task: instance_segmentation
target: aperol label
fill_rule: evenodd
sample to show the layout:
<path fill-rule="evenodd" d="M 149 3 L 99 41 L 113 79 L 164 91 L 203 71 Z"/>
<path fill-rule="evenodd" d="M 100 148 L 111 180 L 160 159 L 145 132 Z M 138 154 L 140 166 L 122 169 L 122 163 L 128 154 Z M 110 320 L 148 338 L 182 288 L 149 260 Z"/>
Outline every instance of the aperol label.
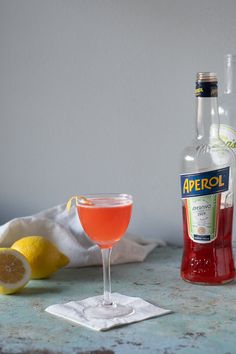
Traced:
<path fill-rule="evenodd" d="M 217 237 L 217 228 L 220 208 L 221 194 L 229 189 L 229 180 L 230 166 L 220 169 L 194 173 L 190 173 L 181 175 L 181 189 L 187 214 L 187 218 L 188 234 L 191 240 L 198 243 L 208 243 L 214 241 Z"/>
<path fill-rule="evenodd" d="M 207 243 L 211 242 L 215 240 L 217 236 L 217 227 L 218 219 L 220 208 L 220 204 L 221 194 L 213 194 L 215 195 L 197 197 L 195 198 L 189 198 L 185 200 L 185 204 L 187 215 L 188 234 L 190 238 L 194 241 L 198 243 Z"/>
<path fill-rule="evenodd" d="M 196 197 L 213 194 L 220 193 L 227 191 L 229 187 L 229 174 L 230 166 L 223 168 L 215 170 L 208 171 L 195 173 L 181 174 L 181 191 L 183 199 L 187 198 Z"/>

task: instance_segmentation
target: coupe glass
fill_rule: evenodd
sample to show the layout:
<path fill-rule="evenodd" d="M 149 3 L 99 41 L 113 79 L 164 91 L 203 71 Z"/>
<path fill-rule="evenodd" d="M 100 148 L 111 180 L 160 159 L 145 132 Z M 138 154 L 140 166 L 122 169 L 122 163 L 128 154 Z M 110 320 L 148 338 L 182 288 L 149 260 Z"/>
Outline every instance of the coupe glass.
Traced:
<path fill-rule="evenodd" d="M 126 231 L 130 221 L 133 203 L 132 196 L 125 194 L 96 194 L 92 195 L 87 195 L 77 198 L 77 211 L 83 228 L 88 237 L 100 247 L 102 253 L 103 269 L 104 295 L 100 305 L 85 308 L 84 312 L 88 317 L 99 318 L 111 318 L 129 315 L 134 311 L 132 307 L 123 305 L 116 303 L 112 300 L 111 291 L 110 264 L 110 258 L 113 245 L 119 241 Z"/>

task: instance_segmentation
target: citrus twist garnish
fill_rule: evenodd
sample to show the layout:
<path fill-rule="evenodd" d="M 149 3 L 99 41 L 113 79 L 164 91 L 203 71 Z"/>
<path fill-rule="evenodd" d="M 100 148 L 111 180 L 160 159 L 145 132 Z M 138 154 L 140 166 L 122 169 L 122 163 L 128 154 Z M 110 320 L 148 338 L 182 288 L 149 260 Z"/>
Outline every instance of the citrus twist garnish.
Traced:
<path fill-rule="evenodd" d="M 80 200 L 81 202 L 82 200 L 83 204 L 88 205 L 93 205 L 93 203 L 88 199 L 83 196 L 72 196 L 68 201 L 66 207 L 66 208 L 69 213 L 71 208 L 72 202 L 73 201 L 75 201 L 75 204 L 78 205 Z"/>

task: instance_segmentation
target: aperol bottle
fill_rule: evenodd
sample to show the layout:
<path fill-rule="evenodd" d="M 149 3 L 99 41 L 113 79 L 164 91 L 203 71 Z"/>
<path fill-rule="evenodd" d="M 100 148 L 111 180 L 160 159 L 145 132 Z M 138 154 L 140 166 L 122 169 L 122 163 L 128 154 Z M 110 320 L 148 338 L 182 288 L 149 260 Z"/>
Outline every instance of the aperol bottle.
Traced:
<path fill-rule="evenodd" d="M 213 72 L 197 73 L 196 88 L 195 92 L 197 104 L 196 119 L 196 137 L 193 145 L 184 150 L 181 177 L 181 189 L 182 199 L 184 243 L 181 270 L 181 275 L 184 280 L 195 283 L 206 284 L 221 284 L 234 280 L 235 272 L 232 245 L 233 203 L 233 178 L 235 174 L 235 164 L 234 155 L 231 149 L 227 147 L 219 137 L 219 123 L 217 99 L 217 78 Z"/>

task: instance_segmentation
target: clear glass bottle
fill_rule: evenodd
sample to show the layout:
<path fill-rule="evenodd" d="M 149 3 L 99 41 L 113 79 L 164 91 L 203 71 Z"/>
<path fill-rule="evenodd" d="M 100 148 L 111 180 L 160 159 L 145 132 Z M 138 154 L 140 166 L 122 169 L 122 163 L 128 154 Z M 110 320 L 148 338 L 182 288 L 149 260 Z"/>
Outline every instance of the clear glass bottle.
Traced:
<path fill-rule="evenodd" d="M 219 99 L 220 128 L 220 137 L 229 147 L 233 149 L 236 155 L 236 55 L 228 54 L 224 58 L 224 93 Z"/>
<path fill-rule="evenodd" d="M 219 137 L 219 122 L 217 98 L 217 79 L 214 73 L 197 73 L 196 88 L 196 136 L 193 145 L 185 149 L 182 160 L 181 183 L 183 222 L 184 243 L 181 270 L 181 275 L 184 280 L 202 284 L 222 284 L 233 280 L 235 275 L 234 262 L 232 248 L 233 195 L 233 178 L 235 171 L 234 155 L 231 149 L 226 146 Z"/>

